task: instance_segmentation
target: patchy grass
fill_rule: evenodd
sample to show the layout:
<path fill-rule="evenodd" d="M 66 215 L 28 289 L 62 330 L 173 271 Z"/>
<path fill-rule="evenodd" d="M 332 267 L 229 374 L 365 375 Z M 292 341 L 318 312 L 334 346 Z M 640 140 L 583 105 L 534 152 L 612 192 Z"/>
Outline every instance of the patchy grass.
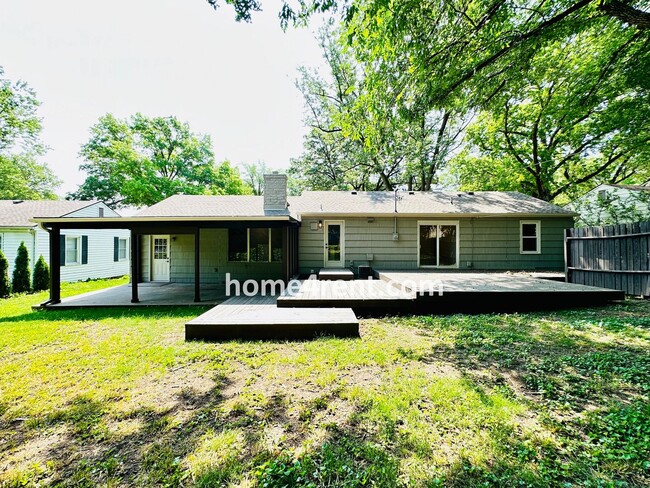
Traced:
<path fill-rule="evenodd" d="M 648 486 L 650 478 L 650 302 L 634 300 L 606 308 L 532 314 L 389 318 L 362 321 L 362 339 L 321 338 L 307 342 L 232 342 L 216 344 L 183 341 L 183 323 L 201 311 L 195 308 L 98 310 L 33 312 L 28 307 L 42 299 L 34 295 L 0 301 L 0 484 L 7 486 L 314 486 Z M 70 284 L 68 295 L 87 287 L 107 284 Z"/>

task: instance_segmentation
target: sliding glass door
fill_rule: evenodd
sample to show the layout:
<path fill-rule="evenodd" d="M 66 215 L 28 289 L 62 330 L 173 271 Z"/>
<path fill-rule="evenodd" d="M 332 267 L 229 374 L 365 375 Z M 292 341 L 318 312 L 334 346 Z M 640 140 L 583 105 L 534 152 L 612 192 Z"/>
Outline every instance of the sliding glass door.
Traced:
<path fill-rule="evenodd" d="M 418 236 L 419 252 L 419 267 L 447 267 L 454 268 L 458 267 L 458 223 L 419 222 L 419 232 Z"/>

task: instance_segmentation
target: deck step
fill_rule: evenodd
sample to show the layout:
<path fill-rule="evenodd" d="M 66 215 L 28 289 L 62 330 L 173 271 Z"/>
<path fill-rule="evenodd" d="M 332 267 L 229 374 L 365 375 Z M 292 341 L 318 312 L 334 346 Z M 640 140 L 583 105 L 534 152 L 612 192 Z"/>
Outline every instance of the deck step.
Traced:
<path fill-rule="evenodd" d="M 359 337 L 359 321 L 351 308 L 338 308 L 318 309 L 314 308 L 292 309 L 277 308 L 275 297 L 257 296 L 253 297 L 235 297 L 228 300 L 190 321 L 185 326 L 186 340 L 200 340 L 221 341 L 237 339 L 310 339 L 323 335 L 331 335 L 339 337 Z"/>
<path fill-rule="evenodd" d="M 348 269 L 343 268 L 341 269 L 321 269 L 318 274 L 318 279 L 322 281 L 347 281 L 354 280 L 355 277 L 353 272 Z"/>

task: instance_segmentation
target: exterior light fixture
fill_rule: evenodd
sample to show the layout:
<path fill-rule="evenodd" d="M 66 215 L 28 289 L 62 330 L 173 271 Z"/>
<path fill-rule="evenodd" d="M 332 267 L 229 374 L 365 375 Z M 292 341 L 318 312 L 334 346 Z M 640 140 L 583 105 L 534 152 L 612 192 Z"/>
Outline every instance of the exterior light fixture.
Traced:
<path fill-rule="evenodd" d="M 322 220 L 319 220 L 318 223 L 318 228 L 321 229 L 322 229 L 323 225 L 323 224 Z"/>

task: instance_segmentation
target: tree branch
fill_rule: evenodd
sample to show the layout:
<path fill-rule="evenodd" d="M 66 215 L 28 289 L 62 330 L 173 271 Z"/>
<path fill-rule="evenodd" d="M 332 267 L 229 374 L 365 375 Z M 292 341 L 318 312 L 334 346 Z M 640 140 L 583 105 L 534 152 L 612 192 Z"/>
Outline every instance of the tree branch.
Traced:
<path fill-rule="evenodd" d="M 605 13 L 607 15 L 618 19 L 623 22 L 636 27 L 641 30 L 646 30 L 650 29 L 650 13 L 633 7 L 619 0 L 608 0 L 610 1 L 601 0 L 598 9 Z"/>

